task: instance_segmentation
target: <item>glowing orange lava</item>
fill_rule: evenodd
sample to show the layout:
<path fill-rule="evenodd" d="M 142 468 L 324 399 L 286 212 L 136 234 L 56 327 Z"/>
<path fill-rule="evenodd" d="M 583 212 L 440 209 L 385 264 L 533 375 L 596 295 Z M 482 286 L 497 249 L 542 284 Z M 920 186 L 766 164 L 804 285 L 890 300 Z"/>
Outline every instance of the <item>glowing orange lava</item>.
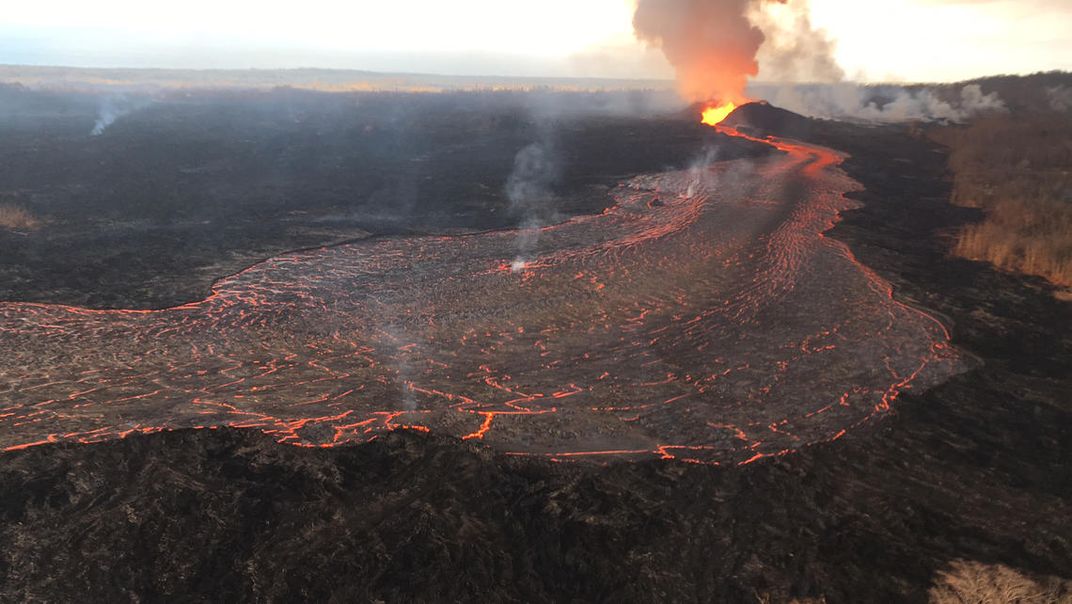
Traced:
<path fill-rule="evenodd" d="M 397 429 L 450 435 L 514 455 L 544 457 L 555 462 L 666 459 L 714 465 L 748 464 L 789 454 L 813 443 L 834 441 L 888 412 L 902 392 L 935 384 L 965 367 L 940 320 L 893 298 L 893 286 L 857 260 L 847 245 L 824 235 L 854 203 L 844 195 L 860 186 L 837 167 L 843 156 L 829 149 L 784 139 L 760 138 L 719 125 L 722 134 L 772 146 L 780 152 L 766 158 L 723 161 L 698 169 L 639 175 L 610 190 L 613 203 L 603 214 L 577 217 L 543 228 L 524 270 L 512 271 L 508 259 L 517 255 L 517 232 L 499 231 L 471 235 L 383 238 L 280 255 L 215 282 L 211 295 L 198 302 L 156 311 L 102 310 L 0 300 L 0 452 L 64 441 L 90 443 L 171 429 L 233 427 L 259 430 L 288 445 L 326 447 L 369 442 Z"/>
<path fill-rule="evenodd" d="M 721 105 L 715 106 L 710 106 L 704 109 L 702 113 L 702 123 L 711 126 L 716 126 L 728 117 L 738 106 L 732 102 L 728 102 Z"/>

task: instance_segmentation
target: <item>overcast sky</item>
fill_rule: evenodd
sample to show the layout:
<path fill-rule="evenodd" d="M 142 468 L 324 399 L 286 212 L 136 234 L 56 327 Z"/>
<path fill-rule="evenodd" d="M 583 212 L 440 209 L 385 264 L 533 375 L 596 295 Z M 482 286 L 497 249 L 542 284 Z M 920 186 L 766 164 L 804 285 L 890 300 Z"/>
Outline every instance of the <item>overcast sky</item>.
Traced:
<path fill-rule="evenodd" d="M 544 0 L 524 2 L 509 0 L 288 0 L 191 0 L 160 2 L 153 0 L 9 0 L 0 11 L 0 63 L 108 67 L 256 68 L 321 67 L 469 75 L 491 75 L 668 78 L 673 75 L 659 54 L 634 41 L 631 23 L 634 0 Z M 1072 0 L 811 0 L 813 23 L 837 41 L 837 58 L 851 78 L 872 81 L 951 81 L 989 74 L 1072 68 Z"/>

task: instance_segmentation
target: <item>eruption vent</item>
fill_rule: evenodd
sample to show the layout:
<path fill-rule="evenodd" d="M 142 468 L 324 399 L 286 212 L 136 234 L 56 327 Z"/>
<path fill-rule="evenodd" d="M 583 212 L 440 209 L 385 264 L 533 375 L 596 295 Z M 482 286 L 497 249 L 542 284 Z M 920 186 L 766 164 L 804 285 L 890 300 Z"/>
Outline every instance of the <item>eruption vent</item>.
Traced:
<path fill-rule="evenodd" d="M 716 126 L 724 120 L 738 107 L 734 102 L 729 102 L 721 105 L 709 106 L 702 111 L 702 123 L 712 126 Z"/>
<path fill-rule="evenodd" d="M 637 38 L 653 46 L 659 47 L 675 69 L 680 93 L 690 101 L 742 104 L 748 100 L 745 91 L 748 79 L 756 75 L 759 68 L 756 56 L 765 39 L 763 32 L 748 19 L 748 13 L 755 5 L 766 2 L 785 3 L 785 0 L 638 0 L 633 23 Z"/>

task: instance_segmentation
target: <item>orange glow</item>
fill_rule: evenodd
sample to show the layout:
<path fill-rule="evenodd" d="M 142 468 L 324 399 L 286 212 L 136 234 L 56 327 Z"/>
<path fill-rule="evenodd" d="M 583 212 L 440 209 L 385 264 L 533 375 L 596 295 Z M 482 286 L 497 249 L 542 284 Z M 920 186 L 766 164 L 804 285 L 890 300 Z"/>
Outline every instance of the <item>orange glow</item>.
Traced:
<path fill-rule="evenodd" d="M 728 102 L 719 106 L 711 106 L 704 109 L 702 113 L 702 123 L 713 126 L 717 125 L 723 121 L 731 113 L 736 109 L 737 105 L 732 102 Z"/>

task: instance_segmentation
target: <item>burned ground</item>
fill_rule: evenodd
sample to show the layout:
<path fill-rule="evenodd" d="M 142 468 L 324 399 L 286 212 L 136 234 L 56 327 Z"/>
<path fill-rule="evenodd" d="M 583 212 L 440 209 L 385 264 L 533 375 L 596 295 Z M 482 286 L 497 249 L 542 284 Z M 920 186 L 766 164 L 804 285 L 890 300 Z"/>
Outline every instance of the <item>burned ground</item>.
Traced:
<path fill-rule="evenodd" d="M 401 94 L 390 93 L 330 94 L 284 89 L 265 91 L 172 92 L 151 98 L 50 93 L 0 86 L 0 203 L 16 204 L 40 219 L 42 227 L 28 233 L 0 228 L 0 299 L 62 303 L 99 308 L 162 308 L 204 298 L 214 280 L 282 252 L 380 235 L 469 232 L 517 226 L 525 217 L 513 212 L 504 190 L 518 151 L 537 141 L 551 147 L 562 168 L 553 184 L 554 201 L 546 213 L 566 216 L 600 212 L 612 202 L 606 190 L 624 176 L 686 166 L 714 145 L 725 159 L 766 153 L 762 146 L 735 143 L 690 120 L 656 117 L 631 95 L 484 93 Z M 119 118 L 96 137 L 90 134 L 108 103 Z"/>

